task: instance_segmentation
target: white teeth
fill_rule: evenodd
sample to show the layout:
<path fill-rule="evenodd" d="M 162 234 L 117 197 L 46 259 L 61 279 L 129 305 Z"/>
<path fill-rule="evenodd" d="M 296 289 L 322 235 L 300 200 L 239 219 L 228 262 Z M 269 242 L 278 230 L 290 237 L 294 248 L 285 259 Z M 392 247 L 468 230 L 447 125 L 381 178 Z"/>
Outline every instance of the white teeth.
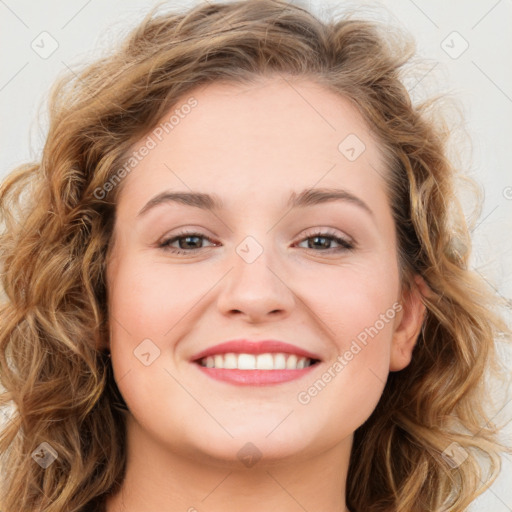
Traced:
<path fill-rule="evenodd" d="M 272 355 L 273 354 L 261 354 L 257 356 L 256 361 L 256 369 L 261 370 L 273 370 L 274 368 L 274 359 Z"/>
<path fill-rule="evenodd" d="M 290 370 L 302 369 L 313 364 L 311 359 L 292 354 L 278 353 L 267 353 L 255 355 L 242 353 L 241 354 L 229 353 L 224 354 L 219 354 L 203 358 L 200 362 L 201 365 L 209 368 L 226 369 L 253 370 L 275 370 L 292 369 Z"/>
<path fill-rule="evenodd" d="M 295 369 L 297 366 L 297 361 L 298 359 L 296 355 L 290 355 L 287 360 L 286 363 L 286 368 L 289 369 Z"/>
<path fill-rule="evenodd" d="M 224 365 L 223 367 L 227 369 L 233 369 L 237 368 L 237 358 L 235 354 L 233 353 L 228 353 L 224 355 Z"/>
<path fill-rule="evenodd" d="M 275 354 L 274 357 L 274 369 L 285 369 L 286 367 L 286 356 L 283 354 Z"/>
<path fill-rule="evenodd" d="M 254 355 L 250 354 L 239 354 L 238 357 L 238 369 L 245 370 L 252 370 L 256 368 L 256 358 Z"/>

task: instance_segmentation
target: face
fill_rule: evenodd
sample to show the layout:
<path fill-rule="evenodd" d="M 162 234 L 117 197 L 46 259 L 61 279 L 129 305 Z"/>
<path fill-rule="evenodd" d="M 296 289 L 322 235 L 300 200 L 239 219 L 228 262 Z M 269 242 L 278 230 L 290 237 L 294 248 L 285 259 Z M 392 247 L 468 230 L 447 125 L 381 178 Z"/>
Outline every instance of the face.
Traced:
<path fill-rule="evenodd" d="M 236 461 L 240 448 L 250 441 L 268 460 L 305 458 L 351 442 L 353 432 L 368 418 L 380 398 L 389 371 L 405 367 L 412 349 L 413 327 L 407 325 L 408 311 L 401 298 L 395 229 L 383 177 L 387 172 L 377 145 L 357 110 L 345 99 L 312 82 L 268 78 L 252 85 L 213 83 L 186 96 L 176 105 L 196 105 L 180 111 L 179 122 L 144 137 L 133 149 L 144 156 L 125 179 L 118 201 L 113 250 L 107 265 L 112 361 L 116 382 L 141 432 L 166 450 L 199 460 Z M 205 368 L 196 360 L 202 352 L 227 341 L 244 339 L 250 342 L 216 350 L 201 364 L 214 365 L 290 365 L 289 370 Z M 208 194 L 219 203 L 214 210 L 208 202 L 183 198 L 190 193 Z M 304 352 L 317 362 L 299 370 L 292 355 L 303 356 Z M 182 193 L 180 200 L 150 201 L 163 193 Z M 288 344 L 251 345 L 262 340 L 274 340 Z M 307 196 L 302 193 L 310 189 L 323 189 Z M 252 349 L 272 355 L 255 356 Z"/>

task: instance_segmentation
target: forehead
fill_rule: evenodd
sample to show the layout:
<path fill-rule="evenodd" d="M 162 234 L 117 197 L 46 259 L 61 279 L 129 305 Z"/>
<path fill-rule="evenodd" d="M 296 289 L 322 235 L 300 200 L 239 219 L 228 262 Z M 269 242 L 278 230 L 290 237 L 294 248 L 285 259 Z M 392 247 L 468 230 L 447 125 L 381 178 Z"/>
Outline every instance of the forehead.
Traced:
<path fill-rule="evenodd" d="M 385 170 L 381 154 L 374 138 L 356 107 L 346 98 L 310 80 L 279 76 L 261 78 L 250 84 L 215 82 L 197 88 L 182 96 L 152 131 L 132 147 L 133 153 L 140 153 L 144 145 L 151 147 L 138 162 L 125 181 L 119 203 L 124 195 L 145 197 L 160 191 L 163 187 L 212 191 L 230 190 L 246 196 L 259 190 L 269 195 L 286 187 L 287 191 L 306 187 L 346 185 L 357 188 L 368 188 L 369 179 L 377 186 Z"/>

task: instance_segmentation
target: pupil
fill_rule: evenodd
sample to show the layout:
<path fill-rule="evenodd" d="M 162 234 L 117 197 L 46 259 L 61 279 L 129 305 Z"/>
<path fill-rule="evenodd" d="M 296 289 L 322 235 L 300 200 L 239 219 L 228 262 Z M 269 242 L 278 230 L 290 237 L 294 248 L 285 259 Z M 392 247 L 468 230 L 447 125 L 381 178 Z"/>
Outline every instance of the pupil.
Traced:
<path fill-rule="evenodd" d="M 325 237 L 315 236 L 317 237 L 313 237 L 314 242 L 310 244 L 310 248 L 314 248 L 311 246 L 319 240 L 323 240 L 326 241 L 322 244 L 319 245 L 321 245 L 325 248 L 329 248 L 328 245 L 330 241 Z"/>
<path fill-rule="evenodd" d="M 185 242 L 183 243 L 188 244 L 189 239 L 194 239 L 198 240 L 201 238 L 197 236 L 188 236 L 181 239 L 182 241 L 184 240 Z M 188 246 L 184 247 L 183 246 L 183 245 L 180 240 L 180 249 L 181 248 L 189 248 Z M 193 245 L 193 242 L 192 243 Z"/>

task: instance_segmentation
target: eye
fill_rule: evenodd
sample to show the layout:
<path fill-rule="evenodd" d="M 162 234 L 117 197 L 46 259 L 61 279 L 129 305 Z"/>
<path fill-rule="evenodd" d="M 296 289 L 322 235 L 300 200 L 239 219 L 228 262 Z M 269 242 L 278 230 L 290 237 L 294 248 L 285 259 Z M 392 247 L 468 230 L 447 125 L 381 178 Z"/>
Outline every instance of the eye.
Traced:
<path fill-rule="evenodd" d="M 339 237 L 336 232 L 326 231 L 318 231 L 309 234 L 308 237 L 304 238 L 300 243 L 307 241 L 308 243 L 307 249 L 311 249 L 320 248 L 320 251 L 315 252 L 340 252 L 354 249 L 355 247 L 354 243 L 350 240 Z M 339 247 L 330 247 L 333 242 L 339 245 Z"/>
<path fill-rule="evenodd" d="M 188 254 L 192 254 L 206 248 L 202 246 L 202 240 L 207 240 L 212 243 L 212 247 L 216 245 L 210 238 L 199 232 L 181 232 L 172 237 L 161 242 L 158 247 L 167 252 L 184 255 Z M 314 252 L 339 252 L 352 250 L 356 247 L 352 241 L 339 237 L 336 232 L 324 231 L 317 231 L 309 234 L 306 238 L 302 239 L 300 243 L 308 242 L 306 249 L 312 250 L 321 249 Z M 334 242 L 339 247 L 330 247 Z M 172 246 L 178 242 L 178 247 Z"/>
<path fill-rule="evenodd" d="M 201 240 L 207 240 L 211 242 L 212 240 L 201 233 L 195 232 L 181 232 L 170 238 L 161 242 L 158 246 L 166 251 L 176 254 L 188 254 L 196 252 L 205 247 L 201 247 Z M 172 244 L 176 243 L 178 241 L 178 247 L 172 247 Z"/>

